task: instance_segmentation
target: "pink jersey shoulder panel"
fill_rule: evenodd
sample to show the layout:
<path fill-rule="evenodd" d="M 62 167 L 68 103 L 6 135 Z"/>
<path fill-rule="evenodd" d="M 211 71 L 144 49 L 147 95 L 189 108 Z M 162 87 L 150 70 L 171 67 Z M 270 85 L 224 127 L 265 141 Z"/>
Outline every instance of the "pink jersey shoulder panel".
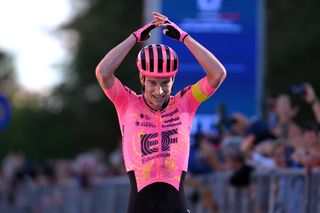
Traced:
<path fill-rule="evenodd" d="M 114 83 L 111 88 L 105 89 L 107 88 L 103 88 L 103 90 L 107 97 L 113 102 L 116 107 L 126 100 L 130 94 L 135 94 L 132 90 L 124 86 L 116 76 L 115 79 Z"/>
<path fill-rule="evenodd" d="M 184 107 L 186 111 L 193 111 L 197 109 L 199 105 L 210 97 L 214 93 L 216 89 L 214 89 L 210 86 L 208 82 L 207 77 L 203 77 L 203 78 L 193 85 L 188 86 L 182 90 L 175 96 L 179 102 L 183 102 L 183 107 Z"/>
<path fill-rule="evenodd" d="M 214 93 L 216 89 L 212 88 L 209 84 L 207 77 L 204 77 L 195 84 L 192 87 L 192 94 L 195 99 L 200 103 L 201 103 L 206 100 Z"/>
<path fill-rule="evenodd" d="M 208 97 L 211 97 L 209 96 L 213 95 L 217 88 L 212 88 L 209 83 L 208 80 L 208 79 L 209 78 L 206 77 L 202 78 L 202 79 L 198 81 L 199 85 L 199 87 L 204 94 Z"/>

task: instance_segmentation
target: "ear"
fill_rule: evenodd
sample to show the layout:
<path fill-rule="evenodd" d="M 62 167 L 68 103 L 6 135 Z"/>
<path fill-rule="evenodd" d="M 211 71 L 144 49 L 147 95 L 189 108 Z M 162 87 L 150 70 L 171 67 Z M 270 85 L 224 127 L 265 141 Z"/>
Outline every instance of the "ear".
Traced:
<path fill-rule="evenodd" d="M 143 76 L 140 72 L 139 74 L 139 78 L 142 85 L 145 85 L 145 76 Z"/>

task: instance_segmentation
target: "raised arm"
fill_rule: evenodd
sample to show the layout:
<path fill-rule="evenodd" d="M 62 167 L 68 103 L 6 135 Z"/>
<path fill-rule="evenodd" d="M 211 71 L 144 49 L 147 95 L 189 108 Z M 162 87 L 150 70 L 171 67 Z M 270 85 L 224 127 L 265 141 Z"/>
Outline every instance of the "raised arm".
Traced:
<path fill-rule="evenodd" d="M 180 28 L 174 23 L 170 21 L 167 17 L 157 12 L 153 12 L 154 18 L 166 28 L 163 33 L 172 38 L 180 41 L 184 43 L 200 64 L 204 69 L 207 75 L 208 82 L 212 88 L 217 88 L 222 82 L 226 76 L 226 71 L 223 65 L 219 61 L 213 54 L 194 39 L 187 33 Z"/>
<path fill-rule="evenodd" d="M 100 62 L 96 68 L 96 76 L 102 88 L 111 88 L 114 82 L 114 77 L 115 79 L 114 73 L 124 59 L 132 48 L 136 42 L 136 38 L 132 33 L 130 36 L 106 54 L 105 56 Z"/>
<path fill-rule="evenodd" d="M 123 41 L 107 53 L 97 66 L 96 69 L 96 75 L 101 87 L 106 88 L 111 88 L 113 84 L 115 79 L 114 72 L 119 66 L 132 48 L 136 42 L 141 42 L 147 40 L 150 36 L 150 31 L 156 27 L 159 24 L 153 20 L 141 28 L 132 33 L 128 38 Z"/>
<path fill-rule="evenodd" d="M 320 102 L 318 98 L 314 89 L 310 83 L 305 83 L 305 88 L 306 92 L 305 97 L 306 102 L 310 105 L 314 114 L 316 120 L 320 125 Z"/>
<path fill-rule="evenodd" d="M 223 81 L 226 77 L 226 71 L 224 67 L 214 55 L 189 35 L 184 39 L 184 43 L 200 64 L 206 72 L 208 81 L 211 87 L 213 88 L 217 88 Z"/>

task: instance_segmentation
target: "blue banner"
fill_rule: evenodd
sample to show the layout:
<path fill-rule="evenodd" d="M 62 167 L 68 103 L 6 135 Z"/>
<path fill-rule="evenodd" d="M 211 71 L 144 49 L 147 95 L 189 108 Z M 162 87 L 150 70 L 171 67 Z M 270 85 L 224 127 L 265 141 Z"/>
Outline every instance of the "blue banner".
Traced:
<path fill-rule="evenodd" d="M 261 70 L 261 44 L 260 31 L 263 27 L 259 26 L 262 14 L 259 10 L 261 9 L 261 0 L 244 0 L 240 1 L 222 0 L 177 0 L 173 1 L 167 0 L 162 0 L 161 12 L 174 22 L 209 50 L 219 59 L 226 68 L 227 72 L 227 78 L 216 93 L 199 108 L 198 114 L 215 114 L 218 104 L 224 104 L 228 112 L 239 111 L 249 116 L 257 115 L 258 111 L 258 104 L 260 89 L 259 83 Z M 174 93 L 182 89 L 187 85 L 192 84 L 199 79 L 205 76 L 205 72 L 187 48 L 181 43 L 173 40 L 161 34 L 160 41 L 176 50 L 180 61 L 180 68 L 174 84 Z"/>
<path fill-rule="evenodd" d="M 0 131 L 4 130 L 8 124 L 10 119 L 11 111 L 9 103 L 6 97 L 0 94 Z"/>

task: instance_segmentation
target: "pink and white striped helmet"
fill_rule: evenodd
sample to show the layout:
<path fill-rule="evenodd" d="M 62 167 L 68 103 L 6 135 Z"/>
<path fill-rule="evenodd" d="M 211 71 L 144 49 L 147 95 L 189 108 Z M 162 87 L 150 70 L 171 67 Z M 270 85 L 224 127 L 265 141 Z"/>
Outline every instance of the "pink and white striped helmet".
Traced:
<path fill-rule="evenodd" d="M 151 77 L 162 78 L 175 76 L 178 70 L 178 57 L 175 51 L 171 48 L 165 45 L 159 44 L 153 44 L 147 46 L 140 50 L 138 54 L 137 61 L 137 66 L 140 72 L 143 76 L 147 76 Z"/>

